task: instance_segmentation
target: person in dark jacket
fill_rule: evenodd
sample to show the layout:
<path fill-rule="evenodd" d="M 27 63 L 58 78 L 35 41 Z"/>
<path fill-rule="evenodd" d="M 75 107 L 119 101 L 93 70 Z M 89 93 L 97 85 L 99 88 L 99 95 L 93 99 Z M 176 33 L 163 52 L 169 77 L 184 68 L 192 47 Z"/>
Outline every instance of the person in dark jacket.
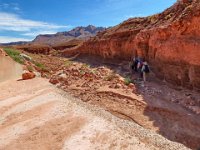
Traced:
<path fill-rule="evenodd" d="M 146 60 L 145 62 L 144 60 L 141 71 L 142 75 L 143 81 L 146 82 L 147 75 L 148 75 L 150 71 L 149 66 Z"/>

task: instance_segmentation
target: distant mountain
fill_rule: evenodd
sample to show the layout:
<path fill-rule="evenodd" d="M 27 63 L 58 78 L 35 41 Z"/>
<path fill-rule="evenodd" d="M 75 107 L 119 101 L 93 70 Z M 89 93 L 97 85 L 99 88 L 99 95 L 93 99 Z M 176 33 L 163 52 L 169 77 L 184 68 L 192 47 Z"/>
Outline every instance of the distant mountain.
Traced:
<path fill-rule="evenodd" d="M 20 45 L 24 45 L 29 43 L 31 42 L 23 41 L 17 41 L 19 42 L 15 42 L 5 43 L 0 43 L 1 46 L 7 46 Z"/>
<path fill-rule="evenodd" d="M 75 39 L 81 40 L 85 40 L 91 37 L 94 37 L 98 32 L 103 31 L 106 29 L 102 27 L 97 27 L 90 25 L 86 27 L 77 27 L 73 29 L 70 31 L 63 32 L 59 32 L 55 34 L 38 35 L 33 41 L 34 44 L 43 44 L 54 45 L 67 42 L 72 40 Z"/>

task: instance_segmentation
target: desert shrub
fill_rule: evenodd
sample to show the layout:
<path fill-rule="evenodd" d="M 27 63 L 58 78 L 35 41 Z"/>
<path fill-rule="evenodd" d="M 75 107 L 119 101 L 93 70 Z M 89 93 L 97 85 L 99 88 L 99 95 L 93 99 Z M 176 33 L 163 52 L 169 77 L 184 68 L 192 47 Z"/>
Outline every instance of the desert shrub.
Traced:
<path fill-rule="evenodd" d="M 64 65 L 67 67 L 71 66 L 73 63 L 74 62 L 68 60 L 64 62 Z"/>
<path fill-rule="evenodd" d="M 34 70 L 32 66 L 27 66 L 28 71 L 33 72 Z"/>
<path fill-rule="evenodd" d="M 4 51 L 15 61 L 21 64 L 24 64 L 24 59 L 20 56 L 20 52 L 17 50 L 13 48 L 4 48 Z"/>
<path fill-rule="evenodd" d="M 85 63 L 81 66 L 84 68 L 90 68 L 90 65 L 89 64 L 85 64 Z"/>
<path fill-rule="evenodd" d="M 80 75 L 84 75 L 86 72 L 84 70 L 80 70 Z"/>
<path fill-rule="evenodd" d="M 124 80 L 124 84 L 126 85 L 130 85 L 128 84 L 132 83 L 132 81 L 130 77 L 126 77 Z"/>
<path fill-rule="evenodd" d="M 96 73 L 97 75 L 97 70 L 91 70 L 91 73 L 95 75 Z"/>
<path fill-rule="evenodd" d="M 47 70 L 46 69 L 45 65 L 35 61 L 33 63 L 39 68 L 43 70 Z"/>
<path fill-rule="evenodd" d="M 110 74 L 103 79 L 106 81 L 111 81 L 116 78 L 116 75 L 113 73 Z"/>

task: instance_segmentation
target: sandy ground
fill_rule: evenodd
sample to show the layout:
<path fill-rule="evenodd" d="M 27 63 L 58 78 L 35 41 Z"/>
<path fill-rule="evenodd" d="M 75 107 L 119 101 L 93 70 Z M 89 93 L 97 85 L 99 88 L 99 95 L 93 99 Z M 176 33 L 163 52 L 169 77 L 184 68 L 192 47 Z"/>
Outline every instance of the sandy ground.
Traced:
<path fill-rule="evenodd" d="M 22 75 L 23 70 L 21 65 L 15 62 L 9 57 L 1 56 L 1 53 L 0 55 L 0 82 L 7 81 L 5 80 L 13 79 L 21 77 L 21 73 Z M 1 48 L 0 50 L 1 52 Z"/>
<path fill-rule="evenodd" d="M 9 81 L 0 83 L 0 150 L 48 150 L 53 149 L 72 150 L 107 149 L 128 149 L 132 150 L 143 149 L 188 149 L 180 144 L 168 140 L 152 131 L 146 129 L 133 122 L 126 121 L 118 118 L 103 110 L 97 107 L 91 106 L 77 99 L 75 99 L 59 90 L 52 85 L 45 79 L 39 78 L 34 78 L 36 79 L 25 81 Z"/>

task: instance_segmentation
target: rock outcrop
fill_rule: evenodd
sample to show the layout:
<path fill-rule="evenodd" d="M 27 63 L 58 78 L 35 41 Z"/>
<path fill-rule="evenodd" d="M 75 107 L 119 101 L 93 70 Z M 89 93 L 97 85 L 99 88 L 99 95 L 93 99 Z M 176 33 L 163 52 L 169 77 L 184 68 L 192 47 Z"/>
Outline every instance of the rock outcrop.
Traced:
<path fill-rule="evenodd" d="M 22 79 L 25 80 L 27 80 L 35 78 L 37 76 L 32 72 L 24 72 L 22 75 Z"/>
<path fill-rule="evenodd" d="M 28 44 L 26 45 L 21 45 L 13 46 L 17 49 L 18 49 L 31 53 L 37 54 L 41 54 L 48 55 L 52 49 L 53 48 L 47 45 L 39 44 Z"/>
<path fill-rule="evenodd" d="M 200 0 L 181 0 L 176 2 L 173 6 L 169 8 L 162 13 L 143 18 L 132 18 L 118 25 L 100 33 L 96 36 L 85 42 L 78 48 L 66 51 L 62 54 L 67 55 L 79 53 L 98 55 L 107 58 L 111 58 L 129 60 L 134 56 L 138 56 L 147 59 L 151 66 L 152 70 L 159 78 L 180 86 L 184 86 L 192 89 L 193 88 L 200 89 L 200 19 Z"/>

